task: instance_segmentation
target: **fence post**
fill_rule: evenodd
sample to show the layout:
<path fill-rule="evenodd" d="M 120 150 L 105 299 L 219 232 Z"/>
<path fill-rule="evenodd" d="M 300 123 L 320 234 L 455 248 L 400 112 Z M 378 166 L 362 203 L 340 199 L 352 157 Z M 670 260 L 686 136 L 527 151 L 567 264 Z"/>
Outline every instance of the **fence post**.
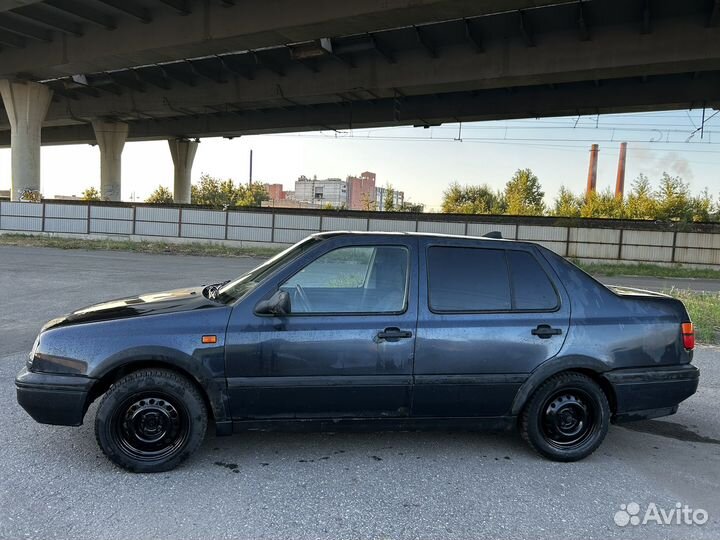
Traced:
<path fill-rule="evenodd" d="M 275 243 L 275 219 L 276 215 L 274 209 L 272 210 L 271 235 L 271 243 Z"/>
<path fill-rule="evenodd" d="M 674 230 L 673 233 L 672 249 L 671 254 L 671 263 L 675 263 L 676 244 L 677 236 L 677 230 Z"/>
<path fill-rule="evenodd" d="M 229 214 L 229 210 L 225 210 L 225 215 L 226 217 L 225 222 L 224 239 L 227 240 L 228 240 L 228 234 Z"/>
<path fill-rule="evenodd" d="M 622 252 L 624 233 L 624 228 L 620 228 L 620 233 L 618 246 L 618 250 L 617 259 L 618 261 L 622 260 Z"/>
<path fill-rule="evenodd" d="M 179 213 L 178 226 L 179 224 L 178 231 L 178 237 L 181 237 L 182 235 L 182 226 L 183 222 L 182 217 L 183 209 L 181 206 L 179 209 Z"/>
<path fill-rule="evenodd" d="M 133 205 L 132 208 L 132 227 L 131 234 L 134 236 L 136 233 L 136 209 L 137 207 Z"/>
<path fill-rule="evenodd" d="M 88 202 L 87 207 L 87 221 L 86 234 L 90 235 L 90 231 L 91 227 L 90 228 L 91 220 L 91 206 L 90 202 Z"/>
<path fill-rule="evenodd" d="M 570 251 L 569 249 L 570 243 L 570 233 L 571 227 L 567 226 L 569 227 L 566 227 L 566 233 L 565 247 L 566 249 L 565 256 L 567 259 L 570 255 Z M 577 241 L 577 236 L 576 238 L 576 243 Z"/>
<path fill-rule="evenodd" d="M 45 220 L 46 208 L 46 204 L 43 200 L 42 204 L 41 215 L 41 232 L 45 232 Z"/>

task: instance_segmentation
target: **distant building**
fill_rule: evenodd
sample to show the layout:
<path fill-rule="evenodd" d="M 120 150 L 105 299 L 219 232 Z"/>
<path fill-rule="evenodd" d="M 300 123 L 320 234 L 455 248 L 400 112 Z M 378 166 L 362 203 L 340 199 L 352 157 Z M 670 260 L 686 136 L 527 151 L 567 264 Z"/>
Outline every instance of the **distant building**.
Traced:
<path fill-rule="evenodd" d="M 375 195 L 376 209 L 380 211 L 384 211 L 385 207 L 385 203 L 387 192 L 387 188 L 383 187 L 375 187 Z M 394 189 L 393 201 L 393 205 L 395 209 L 399 209 L 403 206 L 404 202 L 404 192 L 400 191 Z"/>
<path fill-rule="evenodd" d="M 314 177 L 311 179 L 301 175 L 295 183 L 294 199 L 297 201 L 318 204 L 322 206 L 331 205 L 338 208 L 346 205 L 348 200 L 347 191 L 347 183 L 339 178 L 318 179 Z"/>
<path fill-rule="evenodd" d="M 52 199 L 59 200 L 82 200 L 84 199 L 80 196 L 74 195 L 55 195 Z"/>
<path fill-rule="evenodd" d="M 376 179 L 376 174 L 372 172 L 367 171 L 362 173 L 359 177 L 347 177 L 347 205 L 350 210 L 373 210 L 376 203 L 376 191 L 375 187 Z"/>
<path fill-rule="evenodd" d="M 276 183 L 274 184 L 265 184 L 265 187 L 268 193 L 270 200 L 277 201 L 284 200 L 287 198 L 287 194 L 284 190 L 282 184 Z"/>

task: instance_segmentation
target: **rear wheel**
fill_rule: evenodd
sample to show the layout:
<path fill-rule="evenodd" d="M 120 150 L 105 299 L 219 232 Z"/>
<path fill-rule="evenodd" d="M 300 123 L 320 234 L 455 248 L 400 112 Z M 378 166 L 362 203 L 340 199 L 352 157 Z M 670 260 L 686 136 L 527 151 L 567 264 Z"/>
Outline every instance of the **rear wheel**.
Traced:
<path fill-rule="evenodd" d="M 553 460 L 566 462 L 575 461 L 585 458 L 599 447 L 606 435 L 609 426 L 610 410 L 607 398 L 602 389 L 588 376 L 573 371 L 553 376 L 538 388 L 524 408 L 520 421 L 521 434 L 537 452 Z"/>
<path fill-rule="evenodd" d="M 207 410 L 201 395 L 192 383 L 184 377 L 170 370 L 156 369 L 145 369 L 127 375 L 112 385 L 100 403 L 95 420 L 95 430 L 97 442 L 106 456 L 118 466 L 134 472 L 160 472 L 172 469 L 190 456 L 201 444 L 207 428 Z"/>

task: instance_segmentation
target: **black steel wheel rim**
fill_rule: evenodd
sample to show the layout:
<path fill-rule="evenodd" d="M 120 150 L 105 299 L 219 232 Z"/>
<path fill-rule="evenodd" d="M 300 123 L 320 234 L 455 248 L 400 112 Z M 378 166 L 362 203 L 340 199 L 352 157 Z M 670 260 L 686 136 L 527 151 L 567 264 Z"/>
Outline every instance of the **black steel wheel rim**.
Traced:
<path fill-rule="evenodd" d="M 112 422 L 111 435 L 118 447 L 131 458 L 142 461 L 156 461 L 170 457 L 183 448 L 189 437 L 189 416 L 186 408 L 180 401 L 162 392 L 149 391 L 132 395 L 123 401 L 117 409 Z"/>
<path fill-rule="evenodd" d="M 560 449 L 570 449 L 580 446 L 594 434 L 600 424 L 597 415 L 599 410 L 593 398 L 585 391 L 578 388 L 564 388 L 553 393 L 546 399 L 540 412 L 541 416 L 541 428 L 543 436 L 550 445 Z"/>

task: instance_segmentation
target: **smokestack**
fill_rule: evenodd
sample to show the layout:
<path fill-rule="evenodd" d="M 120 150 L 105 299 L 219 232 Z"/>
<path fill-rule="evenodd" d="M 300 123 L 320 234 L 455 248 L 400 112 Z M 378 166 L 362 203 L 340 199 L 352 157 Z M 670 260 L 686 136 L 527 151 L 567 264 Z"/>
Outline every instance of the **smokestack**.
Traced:
<path fill-rule="evenodd" d="M 599 148 L 598 144 L 592 144 L 590 152 L 590 159 L 587 182 L 586 196 L 589 196 L 591 192 L 596 192 L 597 172 L 598 156 Z"/>
<path fill-rule="evenodd" d="M 616 183 L 615 194 L 616 198 L 622 199 L 624 195 L 625 172 L 626 164 L 626 160 L 627 142 L 622 142 L 620 146 L 620 150 L 618 164 Z"/>
<path fill-rule="evenodd" d="M 252 185 L 253 169 L 253 151 L 251 148 L 250 152 L 249 167 L 249 185 Z"/>

